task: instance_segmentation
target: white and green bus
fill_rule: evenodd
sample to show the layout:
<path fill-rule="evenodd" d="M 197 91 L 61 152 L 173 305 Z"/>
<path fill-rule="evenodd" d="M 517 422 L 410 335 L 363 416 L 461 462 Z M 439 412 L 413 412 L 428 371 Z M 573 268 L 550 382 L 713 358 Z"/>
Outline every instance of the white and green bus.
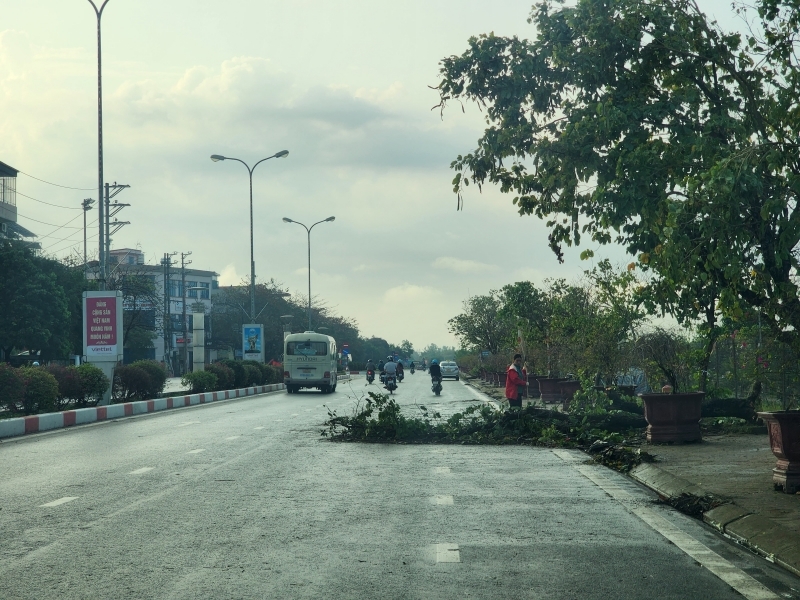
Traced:
<path fill-rule="evenodd" d="M 309 331 L 303 333 L 291 334 L 286 337 L 284 343 L 284 381 L 288 393 L 295 393 L 304 388 L 315 388 L 325 393 L 335 392 L 337 380 L 337 347 L 334 338 L 326 335 Z"/>

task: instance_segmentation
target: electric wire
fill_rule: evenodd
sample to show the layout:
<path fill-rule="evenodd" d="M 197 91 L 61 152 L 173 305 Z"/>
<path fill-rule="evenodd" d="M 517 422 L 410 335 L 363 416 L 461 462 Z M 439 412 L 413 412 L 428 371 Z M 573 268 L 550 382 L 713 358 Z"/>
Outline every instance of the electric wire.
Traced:
<path fill-rule="evenodd" d="M 82 227 L 69 227 L 65 224 L 60 226 L 56 224 L 44 222 L 27 216 L 20 213 L 17 215 L 32 221 L 42 224 L 54 227 L 60 228 L 65 227 L 69 229 L 82 229 Z M 71 222 L 81 215 L 77 215 L 67 222 L 67 223 Z"/>
<path fill-rule="evenodd" d="M 49 248 L 57 244 L 62 241 L 72 239 L 76 235 L 80 234 L 82 232 L 79 230 L 71 233 L 65 237 L 54 240 L 50 239 L 51 244 L 46 248 Z M 59 229 L 57 229 L 52 232 L 38 239 L 40 242 L 45 239 L 53 235 Z M 96 219 L 90 223 L 87 223 L 87 230 L 91 226 L 97 223 L 97 219 Z M 82 227 L 79 229 L 83 229 Z"/>
<path fill-rule="evenodd" d="M 51 203 L 29 196 L 18 191 L 16 191 L 16 194 L 24 197 L 50 206 L 64 209 L 75 210 L 82 210 L 82 207 L 73 207 L 55 204 Z"/>
<path fill-rule="evenodd" d="M 66 189 L 70 189 L 84 191 L 93 191 L 97 189 L 96 187 L 92 188 L 82 188 L 67 186 L 62 185 L 54 183 L 41 179 L 22 171 L 17 171 L 33 179 L 58 187 Z"/>

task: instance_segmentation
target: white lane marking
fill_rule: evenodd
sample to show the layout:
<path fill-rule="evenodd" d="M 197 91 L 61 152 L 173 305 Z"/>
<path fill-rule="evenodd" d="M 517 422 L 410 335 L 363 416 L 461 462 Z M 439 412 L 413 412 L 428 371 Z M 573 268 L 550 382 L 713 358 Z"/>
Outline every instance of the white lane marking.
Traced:
<path fill-rule="evenodd" d="M 633 496 L 606 478 L 594 472 L 592 468 L 585 465 L 574 465 L 574 468 L 597 485 L 644 522 L 735 590 L 749 600 L 778 600 L 779 596 L 770 590 L 690 535 L 682 531 L 655 511 L 648 508 L 625 503 L 634 499 Z"/>
<path fill-rule="evenodd" d="M 239 435 L 235 436 L 231 436 L 224 439 L 228 440 L 234 440 L 239 438 L 242 436 L 238 436 Z"/>
<path fill-rule="evenodd" d="M 305 412 L 311 412 L 312 409 L 305 409 Z"/>
<path fill-rule="evenodd" d="M 438 505 L 454 505 L 453 495 L 436 495 L 430 498 L 431 503 Z"/>
<path fill-rule="evenodd" d="M 436 555 L 436 563 L 460 563 L 460 552 L 457 544 L 445 543 L 440 543 L 435 545 Z"/>
<path fill-rule="evenodd" d="M 432 471 L 436 474 L 449 474 L 452 472 L 451 471 L 450 467 L 434 467 Z"/>
<path fill-rule="evenodd" d="M 40 505 L 39 507 L 54 507 L 74 500 L 79 497 L 62 497 L 62 498 L 55 500 L 51 502 Z"/>
<path fill-rule="evenodd" d="M 298 413 L 294 413 L 290 416 L 299 416 L 299 415 Z"/>
<path fill-rule="evenodd" d="M 258 426 L 260 427 L 256 427 L 253 429 L 258 430 L 262 430 L 266 427 L 262 426 Z"/>
<path fill-rule="evenodd" d="M 273 422 L 283 422 L 283 420 L 281 419 L 277 419 Z"/>
<path fill-rule="evenodd" d="M 206 451 L 205 449 L 197 449 L 187 452 L 187 454 L 197 454 Z"/>
<path fill-rule="evenodd" d="M 178 425 L 177 426 L 177 427 L 181 427 L 190 425 L 195 424 L 200 424 L 200 421 L 192 421 L 188 422 L 185 422 Z"/>
<path fill-rule="evenodd" d="M 144 467 L 130 472 L 127 474 L 135 475 L 142 474 L 150 471 L 154 469 L 153 467 Z"/>

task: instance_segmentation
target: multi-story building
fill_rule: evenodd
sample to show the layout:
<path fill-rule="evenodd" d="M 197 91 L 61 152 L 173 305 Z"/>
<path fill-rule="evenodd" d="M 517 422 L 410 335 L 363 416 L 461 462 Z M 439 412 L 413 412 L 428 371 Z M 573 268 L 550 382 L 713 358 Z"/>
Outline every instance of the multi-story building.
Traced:
<path fill-rule="evenodd" d="M 206 363 L 216 358 L 210 347 L 213 333 L 210 327 L 210 315 L 213 298 L 219 288 L 217 272 L 190 268 L 183 269 L 169 255 L 158 264 L 146 264 L 143 251 L 136 249 L 112 249 L 109 254 L 109 265 L 110 279 L 134 275 L 152 282 L 151 292 L 137 296 L 135 286 L 125 297 L 125 310 L 130 318 L 135 317 L 138 324 L 155 332 L 157 336 L 153 342 L 153 348 L 142 349 L 136 352 L 126 350 L 125 357 L 126 364 L 144 357 L 165 362 L 177 376 L 190 368 L 193 361 L 191 316 L 193 312 L 205 312 L 205 323 Z"/>
<path fill-rule="evenodd" d="M 36 235 L 18 224 L 16 181 L 18 170 L 0 161 L 0 239 L 20 239 L 38 249 L 40 245 L 32 240 Z"/>

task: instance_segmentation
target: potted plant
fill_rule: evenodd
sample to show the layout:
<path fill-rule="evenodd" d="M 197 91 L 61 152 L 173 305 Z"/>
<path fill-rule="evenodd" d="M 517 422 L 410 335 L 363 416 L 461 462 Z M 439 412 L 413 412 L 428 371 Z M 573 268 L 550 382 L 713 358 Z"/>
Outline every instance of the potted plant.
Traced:
<path fill-rule="evenodd" d="M 686 357 L 688 345 L 684 337 L 674 332 L 661 329 L 656 330 L 639 338 L 638 345 L 649 366 L 655 368 L 666 380 L 661 393 L 640 393 L 644 407 L 644 415 L 647 422 L 647 440 L 652 443 L 692 442 L 701 441 L 702 437 L 700 429 L 701 408 L 705 392 L 682 392 L 681 387 L 687 378 L 681 376 L 685 373 Z"/>

